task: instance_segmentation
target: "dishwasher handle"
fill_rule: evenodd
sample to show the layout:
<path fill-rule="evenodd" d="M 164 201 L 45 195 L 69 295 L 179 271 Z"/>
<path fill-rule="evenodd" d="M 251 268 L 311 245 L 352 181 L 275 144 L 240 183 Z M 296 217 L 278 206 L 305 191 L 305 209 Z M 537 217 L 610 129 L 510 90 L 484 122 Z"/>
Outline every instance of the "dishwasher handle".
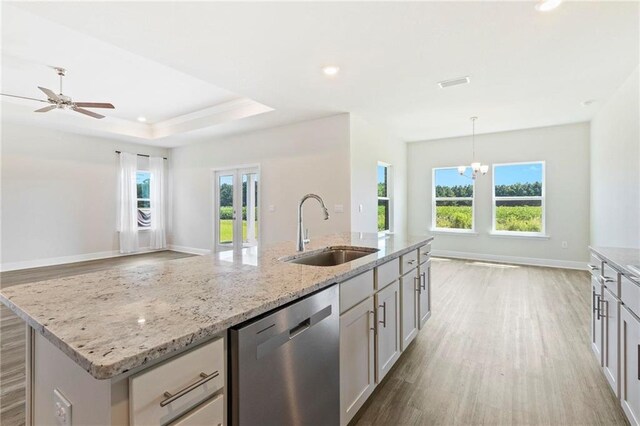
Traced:
<path fill-rule="evenodd" d="M 311 324 L 311 317 L 309 317 L 294 327 L 289 330 L 289 339 L 292 339 L 301 333 L 310 328 Z"/>

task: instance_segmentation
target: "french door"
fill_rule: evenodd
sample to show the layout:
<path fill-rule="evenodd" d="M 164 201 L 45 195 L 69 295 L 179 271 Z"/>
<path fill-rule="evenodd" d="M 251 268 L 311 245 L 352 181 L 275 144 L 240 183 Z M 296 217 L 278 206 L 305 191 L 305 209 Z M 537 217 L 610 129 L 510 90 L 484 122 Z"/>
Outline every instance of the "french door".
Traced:
<path fill-rule="evenodd" d="M 225 251 L 232 250 L 240 254 L 243 248 L 258 246 L 258 207 L 259 185 L 259 171 L 257 167 L 217 170 L 214 174 L 214 247 L 216 251 Z"/>

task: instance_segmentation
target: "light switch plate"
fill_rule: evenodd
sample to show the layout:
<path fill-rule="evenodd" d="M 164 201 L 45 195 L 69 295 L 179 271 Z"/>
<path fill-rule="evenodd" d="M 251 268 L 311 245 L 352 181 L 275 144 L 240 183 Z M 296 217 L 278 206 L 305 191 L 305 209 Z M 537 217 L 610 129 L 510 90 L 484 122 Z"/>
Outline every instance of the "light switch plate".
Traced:
<path fill-rule="evenodd" d="M 54 389 L 54 408 L 54 416 L 56 419 L 57 425 L 62 426 L 72 426 L 72 404 L 58 389 Z"/>

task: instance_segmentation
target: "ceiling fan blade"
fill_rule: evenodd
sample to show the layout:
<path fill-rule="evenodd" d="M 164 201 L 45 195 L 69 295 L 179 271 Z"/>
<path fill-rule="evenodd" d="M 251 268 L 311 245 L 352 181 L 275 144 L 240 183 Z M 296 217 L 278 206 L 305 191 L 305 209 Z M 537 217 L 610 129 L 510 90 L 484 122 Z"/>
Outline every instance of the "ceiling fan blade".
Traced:
<path fill-rule="evenodd" d="M 15 95 L 0 93 L 0 95 L 5 96 L 23 99 L 32 100 L 40 102 L 50 103 L 49 102 L 48 100 L 44 100 L 33 98 Z"/>
<path fill-rule="evenodd" d="M 115 109 L 115 108 L 112 104 L 108 103 L 102 103 L 82 102 L 74 102 L 75 106 L 79 107 L 90 108 L 102 108 Z"/>
<path fill-rule="evenodd" d="M 59 96 L 52 91 L 52 90 L 38 86 L 38 88 L 46 94 L 48 98 L 54 101 L 58 101 L 60 100 Z"/>
<path fill-rule="evenodd" d="M 91 111 L 76 107 L 71 108 L 76 112 L 87 115 L 94 118 L 101 119 L 105 117 L 105 116 L 95 113 Z"/>
<path fill-rule="evenodd" d="M 53 109 L 56 109 L 57 107 L 57 105 L 49 105 L 51 106 L 47 106 L 34 111 L 35 112 L 47 112 Z"/>

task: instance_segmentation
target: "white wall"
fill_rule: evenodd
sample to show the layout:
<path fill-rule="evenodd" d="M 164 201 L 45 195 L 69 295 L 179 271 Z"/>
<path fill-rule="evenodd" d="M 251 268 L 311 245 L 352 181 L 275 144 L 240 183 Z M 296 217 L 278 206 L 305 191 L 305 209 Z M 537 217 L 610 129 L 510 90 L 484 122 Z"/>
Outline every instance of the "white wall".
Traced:
<path fill-rule="evenodd" d="M 560 266 L 579 267 L 588 259 L 589 227 L 589 123 L 574 124 L 480 135 L 476 137 L 476 158 L 485 164 L 544 160 L 546 164 L 546 229 L 549 239 L 532 239 L 501 237 L 489 235 L 492 225 L 492 181 L 491 172 L 477 180 L 475 198 L 477 236 L 438 234 L 433 244 L 434 250 L 471 254 L 479 258 L 490 259 L 497 256 L 506 259 Z M 410 233 L 419 234 L 429 233 L 431 224 L 432 168 L 445 167 L 469 164 L 471 155 L 471 137 L 464 137 L 412 143 L 408 147 L 408 220 Z M 562 241 L 567 241 L 568 249 L 561 248 Z"/>
<path fill-rule="evenodd" d="M 80 135 L 20 124 L 2 123 L 2 168 L 1 172 L 2 210 L 1 261 L 3 270 L 77 260 L 114 254 L 118 249 L 118 235 L 116 231 L 117 190 L 117 171 L 118 157 L 114 150 L 167 156 L 166 150 L 111 140 Z M 149 246 L 144 230 L 141 234 L 141 247 Z"/>
<path fill-rule="evenodd" d="M 316 193 L 323 197 L 331 215 L 329 221 L 324 221 L 322 213 L 315 200 L 306 201 L 304 210 L 305 226 L 309 228 L 311 236 L 350 230 L 349 119 L 348 113 L 284 126 L 209 142 L 171 149 L 171 172 L 172 214 L 170 232 L 170 240 L 174 246 L 210 250 L 213 244 L 213 169 L 233 166 L 260 164 L 260 200 L 259 210 L 261 243 L 266 244 L 286 240 L 295 240 L 296 232 L 297 205 L 301 197 L 307 193 Z M 344 213 L 336 213 L 333 207 L 338 204 L 343 205 Z M 270 204 L 276 208 L 274 212 L 267 211 Z"/>
<path fill-rule="evenodd" d="M 640 248 L 640 108 L 639 104 L 640 90 L 640 71 L 637 67 L 623 85 L 610 97 L 591 122 L 591 245 L 602 246 Z"/>
<path fill-rule="evenodd" d="M 353 232 L 377 232 L 377 166 L 379 161 L 392 165 L 391 169 L 392 177 L 392 185 L 390 189 L 392 193 L 393 209 L 392 228 L 393 232 L 403 233 L 407 230 L 406 199 L 406 171 L 407 149 L 405 143 L 392 136 L 384 129 L 368 122 L 361 118 L 351 115 L 351 150 L 350 154 L 351 174 L 351 226 Z M 361 204 L 363 207 L 362 212 L 358 211 Z"/>

